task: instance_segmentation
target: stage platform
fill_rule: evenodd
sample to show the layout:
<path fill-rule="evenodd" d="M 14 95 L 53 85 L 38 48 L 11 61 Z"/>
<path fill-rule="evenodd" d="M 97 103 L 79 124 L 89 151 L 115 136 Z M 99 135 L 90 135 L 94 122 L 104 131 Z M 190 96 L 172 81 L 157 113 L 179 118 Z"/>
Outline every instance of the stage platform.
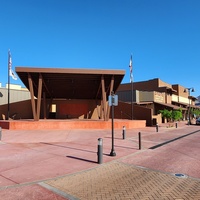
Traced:
<path fill-rule="evenodd" d="M 111 129 L 112 123 L 110 119 L 109 121 L 95 120 L 50 120 L 52 119 L 35 121 L 31 119 L 29 120 L 0 120 L 0 126 L 2 129 L 17 130 L 57 130 L 81 129 Z M 114 120 L 114 128 L 117 129 L 122 129 L 124 125 L 127 128 L 125 129 L 140 128 L 146 127 L 146 120 Z"/>

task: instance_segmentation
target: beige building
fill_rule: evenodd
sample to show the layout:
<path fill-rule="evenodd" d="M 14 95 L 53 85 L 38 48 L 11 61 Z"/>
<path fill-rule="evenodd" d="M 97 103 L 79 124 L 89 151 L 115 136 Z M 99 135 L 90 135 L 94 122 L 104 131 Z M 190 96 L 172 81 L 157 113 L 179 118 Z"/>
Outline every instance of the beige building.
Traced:
<path fill-rule="evenodd" d="M 190 91 L 186 88 L 177 84 L 173 85 L 167 83 L 157 78 L 152 80 L 130 83 L 120 85 L 117 91 L 118 96 L 120 101 L 129 105 L 129 109 L 125 109 L 119 106 L 120 111 L 117 112 L 122 114 L 115 117 L 127 118 L 131 118 L 131 104 L 133 104 L 133 119 L 147 119 L 147 125 L 154 125 L 157 123 L 161 123 L 165 122 L 161 115 L 159 114 L 159 110 L 167 109 L 170 110 L 176 110 L 181 109 L 183 114 L 183 120 L 187 119 L 188 109 L 192 107 L 196 108 L 195 103 L 196 98 L 189 95 Z M 131 94 L 133 95 L 131 100 Z"/>
<path fill-rule="evenodd" d="M 22 85 L 10 84 L 10 91 L 9 89 L 10 96 L 9 100 L 10 108 L 10 118 L 13 119 L 28 119 L 32 118 L 30 96 L 30 93 L 27 88 L 24 88 L 20 86 Z M 5 119 L 7 118 L 8 108 L 8 86 L 6 83 L 6 87 L 2 87 L 0 84 L 0 119 Z"/>

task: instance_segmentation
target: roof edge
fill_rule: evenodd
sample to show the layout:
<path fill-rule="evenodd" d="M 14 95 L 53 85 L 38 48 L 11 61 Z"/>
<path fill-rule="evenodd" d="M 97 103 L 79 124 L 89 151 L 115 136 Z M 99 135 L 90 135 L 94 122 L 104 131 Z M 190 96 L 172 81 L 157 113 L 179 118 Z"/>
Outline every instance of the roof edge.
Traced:
<path fill-rule="evenodd" d="M 15 71 L 18 72 L 26 72 L 43 73 L 66 73 L 83 74 L 106 74 L 121 75 L 125 75 L 126 70 L 119 70 L 101 69 L 92 69 L 86 68 L 88 69 L 80 68 L 46 68 L 28 67 L 17 67 L 19 66 L 15 67 Z"/>

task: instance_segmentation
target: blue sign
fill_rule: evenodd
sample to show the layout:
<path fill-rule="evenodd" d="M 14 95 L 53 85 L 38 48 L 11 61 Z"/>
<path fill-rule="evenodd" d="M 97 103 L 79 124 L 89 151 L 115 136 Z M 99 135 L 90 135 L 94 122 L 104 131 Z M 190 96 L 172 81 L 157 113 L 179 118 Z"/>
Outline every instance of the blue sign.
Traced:
<path fill-rule="evenodd" d="M 111 105 L 115 106 L 118 106 L 118 95 L 110 95 L 108 101 L 109 99 L 109 106 L 113 106 Z"/>

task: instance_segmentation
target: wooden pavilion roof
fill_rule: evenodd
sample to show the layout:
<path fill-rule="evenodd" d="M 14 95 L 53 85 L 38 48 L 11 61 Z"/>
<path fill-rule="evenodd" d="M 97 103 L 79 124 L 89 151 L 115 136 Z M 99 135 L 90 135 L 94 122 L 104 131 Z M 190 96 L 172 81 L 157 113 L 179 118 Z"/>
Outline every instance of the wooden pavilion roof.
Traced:
<path fill-rule="evenodd" d="M 108 96 L 110 91 L 109 90 L 111 82 L 111 79 L 114 79 L 113 91 L 115 92 L 120 84 L 125 74 L 125 70 L 108 70 L 86 69 L 81 69 L 59 68 L 46 68 L 24 67 L 16 67 L 15 70 L 17 74 L 25 86 L 30 90 L 28 78 L 31 77 L 33 84 L 34 96 L 37 97 L 38 91 L 39 81 L 39 77 L 42 78 L 42 91 L 46 93 L 46 98 L 61 99 L 102 99 L 102 86 L 101 82 L 102 78 L 104 79 L 106 95 Z"/>

